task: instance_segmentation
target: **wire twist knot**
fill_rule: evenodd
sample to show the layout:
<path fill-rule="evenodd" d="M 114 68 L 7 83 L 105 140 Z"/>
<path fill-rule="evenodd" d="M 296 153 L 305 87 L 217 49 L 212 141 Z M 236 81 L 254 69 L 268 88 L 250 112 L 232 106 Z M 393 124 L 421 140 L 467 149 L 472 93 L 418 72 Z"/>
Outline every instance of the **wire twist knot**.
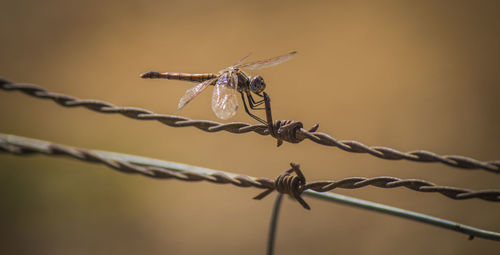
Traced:
<path fill-rule="evenodd" d="M 238 134 L 253 132 L 263 135 L 271 135 L 278 140 L 278 146 L 285 141 L 296 143 L 306 138 L 318 144 L 335 147 L 348 152 L 357 153 L 366 153 L 382 159 L 393 160 L 406 160 L 418 162 L 438 162 L 453 167 L 464 169 L 482 169 L 493 173 L 500 174 L 500 160 L 482 161 L 468 157 L 457 155 L 441 155 L 425 150 L 420 150 L 405 152 L 382 146 L 368 146 L 360 142 L 352 140 L 339 140 L 325 133 L 317 132 L 318 124 L 309 131 L 301 127 L 294 121 L 282 121 L 273 125 L 270 97 L 263 91 L 267 121 L 261 124 L 254 125 L 238 122 L 225 123 L 203 120 L 193 120 L 179 116 L 154 113 L 148 110 L 132 107 L 120 107 L 104 101 L 89 99 L 80 99 L 72 96 L 51 92 L 40 86 L 31 84 L 21 84 L 12 82 L 0 77 L 0 90 L 13 91 L 19 91 L 31 96 L 41 99 L 49 99 L 64 107 L 81 107 L 101 113 L 112 114 L 117 114 L 137 120 L 154 120 L 171 127 L 195 127 L 206 132 L 219 132 L 223 131 Z"/>
<path fill-rule="evenodd" d="M 270 128 L 270 135 L 277 139 L 277 145 L 278 147 L 282 145 L 284 140 L 291 143 L 298 143 L 304 140 L 306 137 L 300 132 L 303 128 L 302 122 L 293 120 L 276 120 Z M 318 128 L 320 124 L 315 124 L 308 132 L 315 132 Z"/>
<path fill-rule="evenodd" d="M 278 147 L 282 145 L 284 140 L 291 143 L 298 143 L 302 141 L 307 137 L 303 134 L 307 131 L 303 129 L 303 125 L 302 122 L 293 120 L 278 120 L 274 122 L 273 121 L 271 109 L 271 100 L 268 94 L 265 91 L 263 94 L 265 105 L 267 124 L 269 130 L 269 134 L 273 137 L 277 139 L 277 145 Z M 319 128 L 319 124 L 315 124 L 310 130 L 309 128 L 308 133 L 315 132 Z"/>
<path fill-rule="evenodd" d="M 292 168 L 286 171 L 281 174 L 276 178 L 274 183 L 274 187 L 269 189 L 254 197 L 254 199 L 259 200 L 265 197 L 273 191 L 276 190 L 282 194 L 287 194 L 291 196 L 297 200 L 305 209 L 310 210 L 310 206 L 303 200 L 301 196 L 302 192 L 306 189 L 306 180 L 303 174 L 300 169 L 300 164 L 290 163 Z M 296 173 L 296 175 L 291 175 L 292 171 Z"/>

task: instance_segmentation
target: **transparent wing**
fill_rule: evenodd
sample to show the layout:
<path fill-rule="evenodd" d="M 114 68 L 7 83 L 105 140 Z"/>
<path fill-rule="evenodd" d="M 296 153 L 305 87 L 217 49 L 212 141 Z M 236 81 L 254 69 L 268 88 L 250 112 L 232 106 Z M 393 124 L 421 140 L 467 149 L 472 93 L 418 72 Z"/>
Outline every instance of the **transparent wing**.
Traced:
<path fill-rule="evenodd" d="M 226 120 L 232 117 L 236 114 L 238 107 L 237 86 L 238 82 L 238 78 L 235 72 L 228 72 L 223 73 L 217 81 L 214 90 L 212 98 L 212 109 L 218 118 Z"/>
<path fill-rule="evenodd" d="M 264 60 L 255 61 L 241 64 L 235 66 L 235 69 L 236 68 L 259 69 L 271 67 L 282 63 L 289 60 L 290 59 L 297 54 L 297 51 L 292 51 L 290 53 L 276 57 Z"/>
<path fill-rule="evenodd" d="M 177 107 L 176 113 L 182 109 L 184 107 L 193 99 L 209 86 L 209 85 L 218 78 L 214 78 L 203 82 L 187 90 L 183 97 L 180 100 L 178 104 L 178 109 Z"/>
<path fill-rule="evenodd" d="M 242 64 L 242 62 L 252 55 L 252 52 L 250 52 L 250 53 L 241 59 L 234 65 L 232 66 L 238 66 Z"/>

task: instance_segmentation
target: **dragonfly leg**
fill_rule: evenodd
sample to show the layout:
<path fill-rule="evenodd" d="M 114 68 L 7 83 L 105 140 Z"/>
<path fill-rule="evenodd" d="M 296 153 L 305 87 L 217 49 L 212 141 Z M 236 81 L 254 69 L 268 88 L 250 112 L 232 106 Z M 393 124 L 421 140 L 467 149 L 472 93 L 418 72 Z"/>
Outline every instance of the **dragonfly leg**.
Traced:
<path fill-rule="evenodd" d="M 264 99 L 256 102 L 253 98 L 249 91 L 246 93 L 250 108 L 254 110 L 263 110 L 266 108 L 257 108 L 256 106 L 262 105 L 265 101 Z"/>
<path fill-rule="evenodd" d="M 267 122 L 255 115 L 251 113 L 250 112 L 247 106 L 247 104 L 245 100 L 245 98 L 242 92 L 241 94 L 243 103 L 246 113 L 253 118 L 258 121 L 265 125 L 267 125 Z"/>

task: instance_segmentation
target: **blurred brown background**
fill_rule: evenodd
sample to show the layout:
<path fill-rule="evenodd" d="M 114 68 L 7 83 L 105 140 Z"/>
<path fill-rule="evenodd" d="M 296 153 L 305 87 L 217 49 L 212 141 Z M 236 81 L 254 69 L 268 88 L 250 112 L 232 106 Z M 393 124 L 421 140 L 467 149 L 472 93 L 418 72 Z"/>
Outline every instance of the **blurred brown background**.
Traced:
<path fill-rule="evenodd" d="M 144 71 L 215 72 L 233 63 L 251 51 L 255 60 L 298 50 L 299 54 L 290 62 L 257 72 L 265 78 L 272 98 L 275 119 L 300 119 L 307 127 L 319 121 L 321 130 L 339 139 L 357 140 L 369 145 L 384 145 L 404 151 L 424 149 L 441 154 L 459 154 L 486 160 L 500 159 L 500 4 L 496 1 L 404 1 L 355 3 L 348 1 L 296 2 L 244 1 L 3 1 L 0 19 L 0 76 L 19 82 L 39 84 L 50 90 L 82 98 L 101 99 L 118 105 L 139 107 L 166 114 L 173 113 L 183 92 L 194 84 L 185 82 L 140 80 L 137 76 Z M 264 254 L 274 194 L 259 202 L 250 199 L 261 191 L 224 185 L 155 180 L 117 173 L 103 166 L 62 158 L 0 156 L 0 249 L 9 254 Z M 103 115 L 83 109 L 69 109 L 15 92 L 0 91 L 0 132 L 53 141 L 75 146 L 135 154 L 250 175 L 272 178 L 288 168 L 289 161 L 300 163 L 309 180 L 334 179 L 355 176 L 373 177 L 386 175 L 404 178 L 421 178 L 438 184 L 474 189 L 498 189 L 500 177 L 486 172 L 457 170 L 443 165 L 381 160 L 365 154 L 355 154 L 306 142 L 275 147 L 275 140 L 255 134 L 234 135 L 223 132 L 210 134 L 191 128 L 170 128 L 154 122 L 141 122 L 114 115 Z M 410 221 L 308 198 L 312 211 L 306 211 L 297 203 L 286 199 L 281 214 L 276 247 L 277 254 L 499 254 L 499 243 L 479 239 L 468 241 L 467 236 Z M 479 200 L 454 201 L 438 194 L 424 194 L 402 188 L 390 189 L 368 188 L 335 192 L 387 204 L 495 231 L 500 231 L 500 205 Z M 217 120 L 210 108 L 210 88 L 179 113 L 189 118 Z M 240 110 L 232 121 L 255 122 Z"/>

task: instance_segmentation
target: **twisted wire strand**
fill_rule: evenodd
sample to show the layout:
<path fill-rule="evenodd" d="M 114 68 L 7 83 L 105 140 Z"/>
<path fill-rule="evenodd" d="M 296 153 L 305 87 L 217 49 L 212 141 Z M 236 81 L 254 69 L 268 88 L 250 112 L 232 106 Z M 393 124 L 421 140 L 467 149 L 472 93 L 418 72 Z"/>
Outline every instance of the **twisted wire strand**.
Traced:
<path fill-rule="evenodd" d="M 133 107 L 120 107 L 104 101 L 89 99 L 81 99 L 67 95 L 51 92 L 37 85 L 31 84 L 19 84 L 13 83 L 4 79 L 0 78 L 0 88 L 8 91 L 17 90 L 34 97 L 45 99 L 50 99 L 62 106 L 67 107 L 84 107 L 90 110 L 102 113 L 120 114 L 129 118 L 140 120 L 155 120 L 172 127 L 187 127 L 192 126 L 207 132 L 212 132 L 227 131 L 233 133 L 242 133 L 255 132 L 262 135 L 268 135 L 268 131 L 267 126 L 261 124 L 257 125 L 252 125 L 245 123 L 234 122 L 230 123 L 221 123 L 205 120 L 193 120 L 183 117 L 174 115 L 158 114 L 144 109 Z"/>
<path fill-rule="evenodd" d="M 232 177 L 225 173 L 221 172 L 215 172 L 211 174 L 205 174 L 194 172 L 182 171 L 151 165 L 141 165 L 123 160 L 113 159 L 104 154 L 99 151 L 77 148 L 49 142 L 36 140 L 34 143 L 23 138 L 20 141 L 17 136 L 0 134 L 0 153 L 5 152 L 21 156 L 25 155 L 40 154 L 58 156 L 65 156 L 83 161 L 102 164 L 120 172 L 130 174 L 139 174 L 148 177 L 158 179 L 175 179 L 183 181 L 204 181 L 221 184 L 231 184 L 240 187 L 274 188 L 274 181 L 267 178 L 258 178 L 246 176 L 236 176 Z"/>
<path fill-rule="evenodd" d="M 493 202 L 500 202 L 500 190 L 487 190 L 475 191 L 453 187 L 439 186 L 427 181 L 415 179 L 404 179 L 383 176 L 370 178 L 356 177 L 345 178 L 337 181 L 318 181 L 305 183 L 305 176 L 302 182 L 293 184 L 293 188 L 279 187 L 280 183 L 291 184 L 294 180 L 286 180 L 282 174 L 274 180 L 267 178 L 258 178 L 249 176 L 232 174 L 227 172 L 215 171 L 209 174 L 156 166 L 154 164 L 142 165 L 135 163 L 131 160 L 112 158 L 105 152 L 72 147 L 54 143 L 10 135 L 0 134 L 0 152 L 5 152 L 17 155 L 25 155 L 38 154 L 66 156 L 84 161 L 99 163 L 124 173 L 137 174 L 152 178 L 165 179 L 171 178 L 186 181 L 206 181 L 219 184 L 230 184 L 240 187 L 252 187 L 269 190 L 261 193 L 262 198 L 273 190 L 277 189 L 284 193 L 291 194 L 300 202 L 297 197 L 305 190 L 313 190 L 319 192 L 326 192 L 337 188 L 350 189 L 356 189 L 371 186 L 382 188 L 404 187 L 415 191 L 439 193 L 451 199 L 461 200 L 475 198 Z"/>
<path fill-rule="evenodd" d="M 30 155 L 38 153 L 49 155 L 56 155 L 69 156 L 81 160 L 103 164 L 107 166 L 125 173 L 137 173 L 154 178 L 173 178 L 188 181 L 199 181 L 204 180 L 216 183 L 230 183 L 237 186 L 244 187 L 254 187 L 266 189 L 274 189 L 273 183 L 276 181 L 265 178 L 258 178 L 238 175 L 227 172 L 217 171 L 209 169 L 185 165 L 177 163 L 123 154 L 100 151 L 80 149 L 38 140 L 9 135 L 0 134 L 0 153 L 5 152 L 17 155 Z M 328 201 L 379 212 L 443 228 L 468 235 L 470 239 L 474 237 L 482 238 L 495 241 L 500 241 L 500 233 L 477 228 L 455 222 L 434 217 L 398 208 L 328 192 L 318 192 L 311 190 L 304 190 L 304 194 Z M 210 174 L 199 174 L 201 173 L 212 173 Z M 305 186 L 302 182 L 301 187 Z"/>
<path fill-rule="evenodd" d="M 284 140 L 291 143 L 298 143 L 306 139 L 308 139 L 316 143 L 327 146 L 332 146 L 348 152 L 359 153 L 367 153 L 379 158 L 390 160 L 400 160 L 402 159 L 419 162 L 440 162 L 453 167 L 465 169 L 482 169 L 494 173 L 500 173 L 500 160 L 484 162 L 464 156 L 452 155 L 439 155 L 435 153 L 423 150 L 410 151 L 405 153 L 391 148 L 380 146 L 368 146 L 360 142 L 351 140 L 338 140 L 327 134 L 316 131 L 320 125 L 316 124 L 308 130 L 304 128 L 300 121 L 288 120 L 278 120 L 273 122 L 271 107 L 271 99 L 264 91 L 264 97 L 266 109 L 266 114 L 268 125 L 270 128 L 270 135 L 277 139 L 277 145 L 280 146 Z"/>
<path fill-rule="evenodd" d="M 317 132 L 317 124 L 308 130 L 303 128 L 301 122 L 288 120 L 272 122 L 271 120 L 268 126 L 260 124 L 254 125 L 239 122 L 225 123 L 221 123 L 205 120 L 193 120 L 179 116 L 171 115 L 157 114 L 148 110 L 132 107 L 120 107 L 104 101 L 87 99 L 83 100 L 67 95 L 50 92 L 40 86 L 29 84 L 19 84 L 0 78 L 0 88 L 4 90 L 11 91 L 16 90 L 38 98 L 50 99 L 62 106 L 69 107 L 84 107 L 90 110 L 102 113 L 112 113 L 119 114 L 133 119 L 142 120 L 155 120 L 172 127 L 185 127 L 192 126 L 204 131 L 211 132 L 225 131 L 237 134 L 252 132 L 262 135 L 271 135 L 278 139 L 278 146 L 284 141 L 295 143 L 301 142 L 302 140 L 307 139 L 319 144 L 336 147 L 347 152 L 360 153 L 367 153 L 379 158 L 391 160 L 406 160 L 418 162 L 439 162 L 456 168 L 472 170 L 473 169 L 480 169 L 495 173 L 500 173 L 500 160 L 486 161 L 480 161 L 469 157 L 454 155 L 441 155 L 425 150 L 419 150 L 407 152 L 402 152 L 391 148 L 380 146 L 368 146 L 360 142 L 351 140 L 338 140 L 325 133 Z M 271 127 L 271 133 L 268 127 Z"/>
<path fill-rule="evenodd" d="M 303 136 L 319 144 L 337 147 L 345 151 L 356 153 L 367 153 L 379 158 L 391 160 L 399 160 L 403 159 L 411 161 L 422 162 L 439 162 L 455 168 L 470 169 L 482 169 L 494 173 L 500 173 L 500 160 L 486 161 L 481 161 L 468 157 L 457 155 L 441 155 L 425 150 L 418 150 L 407 152 L 402 152 L 391 148 L 380 146 L 372 146 L 370 147 L 360 142 L 351 140 L 338 140 L 325 133 L 319 132 L 311 132 L 303 128 L 301 128 L 298 132 L 297 136 Z"/>

